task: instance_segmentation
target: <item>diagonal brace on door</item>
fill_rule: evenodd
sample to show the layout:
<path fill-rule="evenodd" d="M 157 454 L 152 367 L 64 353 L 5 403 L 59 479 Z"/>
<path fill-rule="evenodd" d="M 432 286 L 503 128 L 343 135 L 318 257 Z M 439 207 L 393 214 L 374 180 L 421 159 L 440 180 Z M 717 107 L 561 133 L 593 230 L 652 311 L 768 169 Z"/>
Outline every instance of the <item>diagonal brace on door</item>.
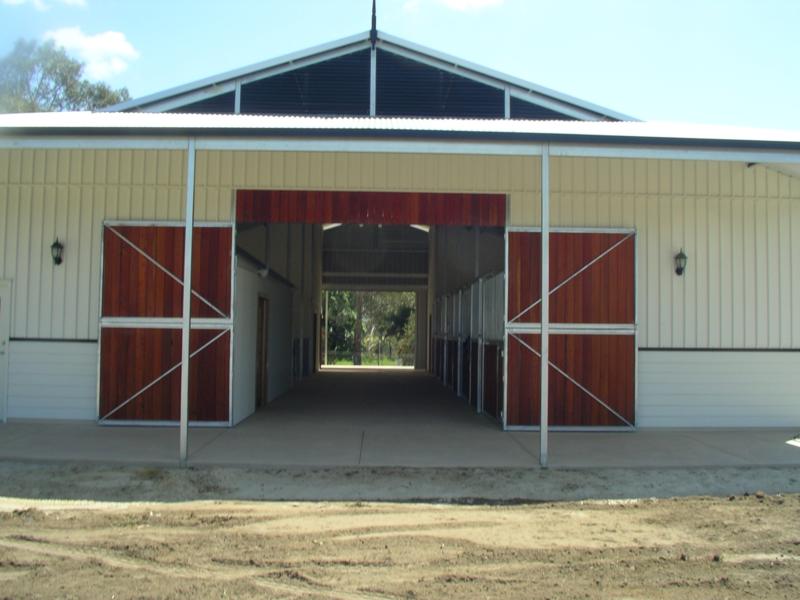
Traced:
<path fill-rule="evenodd" d="M 603 258 L 612 252 L 626 241 L 634 236 L 634 233 L 630 233 L 597 256 L 570 275 L 555 286 L 550 289 L 549 295 L 551 295 L 584 272 Z M 540 298 L 524 309 L 508 322 L 512 324 L 541 303 L 541 298 Z"/>
<path fill-rule="evenodd" d="M 103 422 L 151 388 L 182 366 L 182 361 L 179 361 L 149 383 L 147 384 L 131 396 L 99 419 L 99 422 Z M 218 334 L 199 348 L 189 355 L 193 358 L 230 331 L 226 329 Z"/>
<path fill-rule="evenodd" d="M 131 241 L 111 225 L 106 225 L 106 227 L 123 241 L 157 268 L 174 280 L 178 285 L 183 286 L 183 280 L 173 273 L 163 265 Z M 229 317 L 224 312 L 196 291 L 192 289 L 191 294 L 214 311 L 220 316 L 224 318 Z"/>
<path fill-rule="evenodd" d="M 631 429 L 636 428 L 633 424 L 587 388 L 580 383 L 551 361 L 548 359 L 548 365 L 589 396 L 623 422 Z M 509 335 L 518 341 L 525 348 L 541 359 L 541 353 L 536 350 L 516 334 L 510 332 Z"/>

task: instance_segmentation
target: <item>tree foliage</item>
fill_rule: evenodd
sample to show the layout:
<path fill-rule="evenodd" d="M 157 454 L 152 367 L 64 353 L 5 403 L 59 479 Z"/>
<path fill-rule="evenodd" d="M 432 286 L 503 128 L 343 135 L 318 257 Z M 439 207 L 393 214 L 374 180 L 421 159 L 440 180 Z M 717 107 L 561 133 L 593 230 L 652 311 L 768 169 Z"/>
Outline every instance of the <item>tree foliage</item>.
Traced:
<path fill-rule="evenodd" d="M 23 112 L 43 112 L 93 110 L 121 102 L 131 98 L 126 88 L 113 89 L 103 82 L 91 82 L 83 77 L 84 63 L 68 56 L 63 48 L 57 47 L 50 41 L 40 44 L 35 41 L 18 40 L 13 50 L 0 61 L 0 112 L 10 113 Z"/>
<path fill-rule="evenodd" d="M 416 328 L 415 294 L 411 292 L 372 292 L 330 291 L 328 297 L 327 329 L 328 337 L 328 351 L 339 357 L 345 357 L 363 352 L 368 355 L 398 358 L 405 357 L 412 361 L 415 350 Z M 357 295 L 361 297 L 361 325 L 362 337 L 360 341 L 360 348 L 355 338 L 356 322 L 358 318 L 357 303 Z M 360 358 L 354 355 L 354 363 Z"/>

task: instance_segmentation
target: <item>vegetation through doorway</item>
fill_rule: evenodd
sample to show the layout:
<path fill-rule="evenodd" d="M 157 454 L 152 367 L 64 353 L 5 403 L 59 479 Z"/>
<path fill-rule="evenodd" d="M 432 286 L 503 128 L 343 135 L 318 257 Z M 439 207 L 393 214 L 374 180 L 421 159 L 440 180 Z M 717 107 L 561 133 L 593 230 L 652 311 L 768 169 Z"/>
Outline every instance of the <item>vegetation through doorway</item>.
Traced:
<path fill-rule="evenodd" d="M 416 350 L 416 293 L 409 291 L 374 291 L 330 290 L 325 292 L 325 332 L 323 365 L 328 366 L 357 366 L 414 367 Z"/>

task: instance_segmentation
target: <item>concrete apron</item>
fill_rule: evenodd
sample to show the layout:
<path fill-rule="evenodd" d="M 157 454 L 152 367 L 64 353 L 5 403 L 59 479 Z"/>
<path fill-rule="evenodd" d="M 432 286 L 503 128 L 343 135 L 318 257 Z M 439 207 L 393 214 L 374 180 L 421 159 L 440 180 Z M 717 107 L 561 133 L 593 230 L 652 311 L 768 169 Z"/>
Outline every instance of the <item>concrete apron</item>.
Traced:
<path fill-rule="evenodd" d="M 538 434 L 534 432 L 503 432 L 493 420 L 474 413 L 462 398 L 458 398 L 431 377 L 423 373 L 373 370 L 357 373 L 342 371 L 317 374 L 234 428 L 191 428 L 189 438 L 189 463 L 194 466 L 291 467 L 353 467 L 538 468 Z M 640 468 L 800 466 L 800 446 L 791 444 L 799 429 L 653 429 L 630 432 L 551 432 L 550 439 L 551 468 Z M 178 428 L 100 426 L 92 422 L 12 421 L 0 427 L 0 460 L 69 461 L 139 465 L 175 465 L 178 460 Z"/>

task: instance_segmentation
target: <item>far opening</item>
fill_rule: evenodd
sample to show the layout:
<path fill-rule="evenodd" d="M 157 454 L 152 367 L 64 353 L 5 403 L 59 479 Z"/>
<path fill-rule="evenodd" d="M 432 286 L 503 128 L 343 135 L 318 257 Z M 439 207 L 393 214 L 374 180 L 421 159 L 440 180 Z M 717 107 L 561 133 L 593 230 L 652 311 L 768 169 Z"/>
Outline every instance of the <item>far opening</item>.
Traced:
<path fill-rule="evenodd" d="M 324 351 L 322 368 L 385 368 L 412 369 L 416 366 L 417 332 L 417 293 L 410 291 L 326 290 L 323 310 L 324 334 Z"/>

